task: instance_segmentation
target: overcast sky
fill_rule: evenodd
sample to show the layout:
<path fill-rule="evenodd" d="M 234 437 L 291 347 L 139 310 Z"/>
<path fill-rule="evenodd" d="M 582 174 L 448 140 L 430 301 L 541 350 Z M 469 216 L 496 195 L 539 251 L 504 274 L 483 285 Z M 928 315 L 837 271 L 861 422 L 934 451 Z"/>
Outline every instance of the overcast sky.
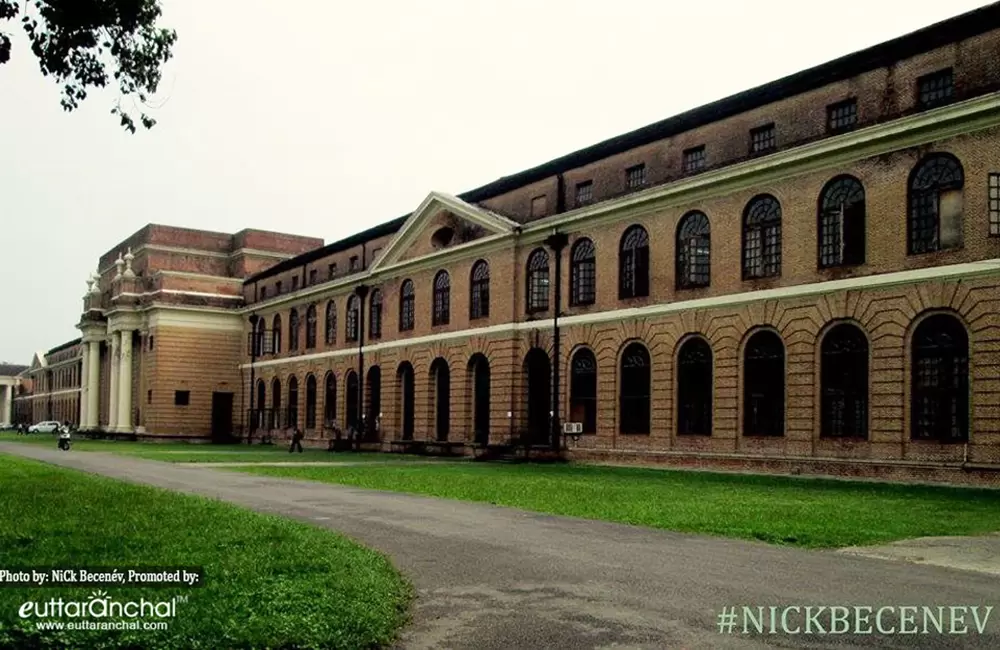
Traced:
<path fill-rule="evenodd" d="M 461 192 L 623 132 L 984 5 L 982 0 L 879 2 L 870 1 L 707 0 L 685 3 L 656 0 L 445 0 L 324 3 L 319 0 L 164 0 L 163 25 L 178 30 L 175 56 L 164 71 L 154 129 L 128 136 L 108 113 L 114 96 L 95 92 L 74 114 L 61 111 L 58 85 L 43 77 L 19 33 L 10 63 L 0 67 L 0 272 L 1 278 L 0 361 L 29 364 L 32 353 L 74 339 L 87 279 L 101 254 L 149 222 L 230 232 L 252 227 L 320 237 L 330 242 L 413 210 L 429 191 Z M 19 30 L 18 24 L 0 24 L 6 32 Z"/>

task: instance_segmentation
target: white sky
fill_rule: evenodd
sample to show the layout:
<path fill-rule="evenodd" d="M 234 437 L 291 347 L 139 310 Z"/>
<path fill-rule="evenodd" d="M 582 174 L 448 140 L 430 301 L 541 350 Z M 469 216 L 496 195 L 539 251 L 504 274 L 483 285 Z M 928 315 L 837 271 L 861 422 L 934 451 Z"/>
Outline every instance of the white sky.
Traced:
<path fill-rule="evenodd" d="M 684 3 L 661 0 L 452 0 L 349 2 L 310 0 L 164 0 L 164 24 L 179 32 L 173 60 L 166 66 L 155 128 L 129 137 L 108 113 L 114 96 L 94 92 L 74 114 L 61 111 L 58 85 L 41 75 L 16 22 L 0 25 L 16 37 L 11 61 L 0 72 L 0 361 L 29 364 L 32 353 L 74 339 L 87 277 L 101 254 L 149 222 L 229 232 L 252 227 L 321 237 L 330 242 L 413 210 L 431 189 L 458 193 L 641 126 L 984 5 L 984 0 L 853 0 L 794 2 L 787 0 L 705 0 Z"/>

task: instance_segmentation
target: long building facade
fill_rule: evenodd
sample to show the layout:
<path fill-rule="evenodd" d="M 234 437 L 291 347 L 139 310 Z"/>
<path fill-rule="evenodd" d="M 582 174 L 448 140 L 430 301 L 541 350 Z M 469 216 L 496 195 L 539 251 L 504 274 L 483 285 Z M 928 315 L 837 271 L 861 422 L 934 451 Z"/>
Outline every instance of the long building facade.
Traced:
<path fill-rule="evenodd" d="M 316 445 L 358 429 L 366 447 L 388 450 L 421 444 L 462 451 L 513 441 L 564 448 L 572 458 L 994 484 L 1000 474 L 1000 63 L 1000 4 L 993 5 L 638 130 L 457 196 L 433 191 L 412 213 L 327 246 L 308 246 L 251 272 L 228 274 L 224 289 L 187 285 L 178 291 L 227 295 L 182 308 L 133 288 L 135 262 L 107 253 L 82 319 L 83 421 L 93 426 L 138 427 L 147 434 L 204 437 L 224 428 L 214 394 L 228 391 L 232 429 L 283 436 L 297 426 Z"/>

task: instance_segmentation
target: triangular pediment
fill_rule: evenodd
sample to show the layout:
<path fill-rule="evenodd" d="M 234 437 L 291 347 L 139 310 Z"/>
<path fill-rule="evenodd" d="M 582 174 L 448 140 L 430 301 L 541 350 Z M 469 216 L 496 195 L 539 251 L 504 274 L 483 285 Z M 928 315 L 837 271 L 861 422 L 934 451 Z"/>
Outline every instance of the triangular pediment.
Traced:
<path fill-rule="evenodd" d="M 39 351 L 34 354 L 31 361 L 30 370 L 35 370 L 43 368 L 47 366 L 46 358 L 44 353 Z"/>
<path fill-rule="evenodd" d="M 399 262 L 426 256 L 441 250 L 468 243 L 486 237 L 512 233 L 518 224 L 514 221 L 448 194 L 432 192 L 410 216 L 379 258 L 372 266 L 372 270 Z"/>

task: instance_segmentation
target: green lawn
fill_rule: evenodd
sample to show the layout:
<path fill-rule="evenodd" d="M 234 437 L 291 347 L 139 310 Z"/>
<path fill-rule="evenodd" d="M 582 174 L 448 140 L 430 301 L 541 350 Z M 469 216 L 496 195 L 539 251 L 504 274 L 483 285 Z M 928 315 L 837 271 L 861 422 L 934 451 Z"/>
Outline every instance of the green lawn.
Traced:
<path fill-rule="evenodd" d="M 167 631 L 90 631 L 38 632 L 28 627 L 16 615 L 22 602 L 55 599 L 87 601 L 94 588 L 0 588 L 0 648 L 370 648 L 390 645 L 404 621 L 412 589 L 384 557 L 331 532 L 274 516 L 263 515 L 216 501 L 121 482 L 0 454 L 0 566 L 202 566 L 206 573 L 206 586 L 195 588 L 105 588 L 114 601 L 129 601 L 143 596 L 160 601 L 177 595 L 186 596 Z"/>
<path fill-rule="evenodd" d="M 75 437 L 72 444 L 72 451 L 100 451 L 169 462 L 371 462 L 383 463 L 433 459 L 411 455 L 356 452 L 330 452 L 323 449 L 306 448 L 303 453 L 288 453 L 288 444 L 264 445 L 220 445 L 179 442 L 167 443 L 91 440 Z M 25 436 L 3 431 L 0 435 L 0 441 L 56 447 L 57 439 L 54 434 L 32 434 Z"/>
<path fill-rule="evenodd" d="M 681 531 L 760 540 L 772 543 L 817 548 L 872 544 L 919 536 L 980 534 L 1000 530 L 1000 491 L 894 485 L 789 477 L 758 476 L 579 465 L 517 465 L 454 463 L 438 465 L 339 467 L 257 467 L 233 468 L 248 473 L 312 480 L 516 507 L 539 512 L 596 519 Z"/>

